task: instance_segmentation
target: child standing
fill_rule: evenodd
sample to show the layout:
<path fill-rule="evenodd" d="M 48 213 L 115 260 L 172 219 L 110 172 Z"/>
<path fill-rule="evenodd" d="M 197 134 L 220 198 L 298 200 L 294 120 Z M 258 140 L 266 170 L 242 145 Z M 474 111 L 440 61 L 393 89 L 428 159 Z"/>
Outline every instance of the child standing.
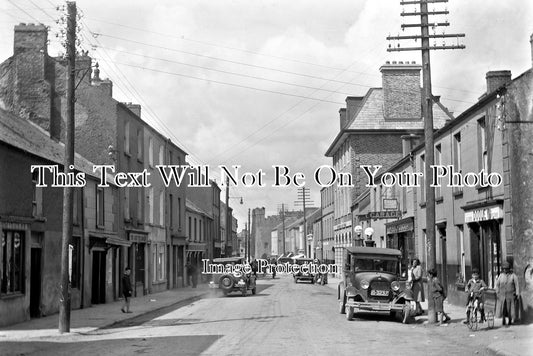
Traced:
<path fill-rule="evenodd" d="M 435 308 L 439 322 L 439 326 L 440 326 L 452 319 L 443 311 L 443 302 L 446 297 L 445 291 L 441 283 L 438 279 L 436 270 L 433 268 L 427 272 L 430 278 L 429 285 L 429 293 L 433 299 Z"/>

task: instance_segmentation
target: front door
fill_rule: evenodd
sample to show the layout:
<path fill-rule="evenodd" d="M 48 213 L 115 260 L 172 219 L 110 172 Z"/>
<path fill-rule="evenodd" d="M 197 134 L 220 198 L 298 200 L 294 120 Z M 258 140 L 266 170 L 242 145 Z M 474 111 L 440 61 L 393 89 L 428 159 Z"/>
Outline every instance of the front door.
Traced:
<path fill-rule="evenodd" d="M 141 284 L 142 286 L 142 290 L 144 291 L 145 269 L 145 244 L 143 243 L 138 243 L 134 246 L 136 246 L 135 253 L 135 280 L 136 284 Z"/>
<path fill-rule="evenodd" d="M 41 248 L 31 248 L 31 268 L 30 291 L 30 317 L 40 317 L 41 315 L 40 309 L 41 295 Z"/>
<path fill-rule="evenodd" d="M 93 251 L 92 278 L 92 295 L 91 304 L 98 304 L 105 303 L 105 292 L 106 252 L 104 251 Z"/>

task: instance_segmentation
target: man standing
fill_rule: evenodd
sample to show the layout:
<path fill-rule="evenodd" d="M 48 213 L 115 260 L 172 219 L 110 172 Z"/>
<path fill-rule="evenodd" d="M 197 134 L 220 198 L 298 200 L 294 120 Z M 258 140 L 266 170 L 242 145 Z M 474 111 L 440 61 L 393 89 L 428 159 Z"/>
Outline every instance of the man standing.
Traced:
<path fill-rule="evenodd" d="M 132 286 L 130 278 L 131 270 L 129 267 L 126 267 L 124 274 L 122 278 L 122 287 L 124 299 L 124 303 L 122 308 L 120 309 L 124 313 L 131 313 L 130 308 L 130 299 L 132 295 Z"/>
<path fill-rule="evenodd" d="M 496 293 L 497 293 L 496 317 L 502 318 L 502 325 L 506 325 L 506 316 L 509 325 L 516 322 L 516 306 L 515 301 L 519 293 L 519 285 L 517 276 L 510 270 L 510 264 L 506 261 L 502 263 L 502 269 L 503 271 L 498 277 L 495 284 Z"/>
<path fill-rule="evenodd" d="M 416 315 L 423 315 L 423 310 L 421 306 L 421 302 L 424 302 L 425 298 L 422 277 L 422 268 L 419 259 L 415 258 L 412 262 L 412 286 L 413 296 L 416 303 Z"/>

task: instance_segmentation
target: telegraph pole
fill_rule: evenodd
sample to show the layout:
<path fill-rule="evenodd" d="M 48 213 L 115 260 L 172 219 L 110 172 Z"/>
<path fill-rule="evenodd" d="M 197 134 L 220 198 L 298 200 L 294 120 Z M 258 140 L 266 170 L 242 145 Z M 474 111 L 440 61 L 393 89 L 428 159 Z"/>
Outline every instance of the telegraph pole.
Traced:
<path fill-rule="evenodd" d="M 76 2 L 67 2 L 67 29 L 66 46 L 67 68 L 67 87 L 66 92 L 67 108 L 66 131 L 64 166 L 64 173 L 68 175 L 74 170 L 74 145 L 75 83 L 76 35 Z M 59 333 L 70 332 L 70 313 L 71 305 L 69 275 L 69 243 L 72 235 L 73 191 L 73 187 L 65 187 L 63 197 L 63 214 L 61 256 L 61 277 L 59 301 Z"/>
<path fill-rule="evenodd" d="M 226 177 L 226 190 L 225 194 L 226 212 L 226 216 L 225 221 L 226 219 L 226 225 L 225 230 L 226 228 L 226 233 L 225 250 L 228 250 L 227 246 L 228 246 L 229 241 L 231 241 L 231 228 L 232 224 L 231 217 L 229 213 L 229 177 Z M 225 251 L 224 254 L 226 254 Z"/>
<path fill-rule="evenodd" d="M 425 151 L 425 168 L 424 172 L 425 176 L 426 208 L 426 244 L 427 260 L 426 269 L 436 268 L 436 247 L 435 224 L 435 196 L 434 187 L 431 187 L 432 166 L 434 161 L 433 109 L 432 111 L 433 100 L 431 84 L 430 50 L 444 49 L 464 49 L 465 45 L 446 45 L 445 41 L 442 45 L 437 46 L 436 41 L 437 38 L 454 38 L 465 37 L 465 34 L 429 34 L 430 26 L 435 31 L 437 27 L 444 26 L 449 26 L 448 21 L 442 22 L 429 22 L 429 15 L 447 15 L 449 11 L 428 11 L 428 3 L 445 3 L 449 0 L 421 0 L 417 1 L 401 1 L 400 5 L 420 5 L 420 11 L 407 12 L 403 11 L 400 16 L 420 16 L 420 23 L 410 24 L 402 24 L 402 31 L 406 28 L 421 27 L 421 36 L 416 35 L 412 36 L 388 36 L 387 40 L 413 40 L 421 39 L 421 47 L 400 47 L 399 43 L 397 47 L 389 46 L 388 51 L 421 51 L 422 55 L 423 87 L 423 107 L 422 111 L 424 119 Z M 428 323 L 436 323 L 436 315 L 433 301 L 431 297 L 428 300 Z M 430 47 L 430 38 L 436 39 L 434 45 Z"/>
<path fill-rule="evenodd" d="M 304 188 L 306 187 L 302 187 L 298 189 L 298 200 L 294 202 L 296 206 L 302 204 L 303 208 L 304 230 L 304 243 L 307 251 L 307 233 L 306 212 L 306 201 L 311 204 L 315 203 L 311 201 L 310 200 L 310 189 Z"/>
<path fill-rule="evenodd" d="M 251 258 L 251 232 L 250 215 L 250 207 L 248 210 L 248 240 L 248 261 L 251 262 L 250 260 Z"/>

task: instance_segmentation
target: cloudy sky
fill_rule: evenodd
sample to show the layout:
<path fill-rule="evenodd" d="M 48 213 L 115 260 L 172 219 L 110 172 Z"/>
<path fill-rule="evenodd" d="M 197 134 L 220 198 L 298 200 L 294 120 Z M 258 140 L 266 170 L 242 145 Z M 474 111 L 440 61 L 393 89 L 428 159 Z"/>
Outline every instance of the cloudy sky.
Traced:
<path fill-rule="evenodd" d="M 145 120 L 187 151 L 192 164 L 209 164 L 220 183 L 217 165 L 241 165 L 240 173 L 264 170 L 266 187 L 248 188 L 241 185 L 231 188 L 230 197 L 244 197 L 244 205 L 238 205 L 238 199 L 231 199 L 242 229 L 248 208 L 265 207 L 268 215 L 275 214 L 281 202 L 293 209 L 297 194 L 296 187 L 272 188 L 273 165 L 287 165 L 292 173 L 304 172 L 316 207 L 320 204 L 319 188 L 313 183 L 312 174 L 318 166 L 332 163 L 324 154 L 339 130 L 338 112 L 348 95 L 364 95 L 369 88 L 382 86 L 379 68 L 387 60 L 421 61 L 419 52 L 387 52 L 386 35 L 415 34 L 412 30 L 402 33 L 400 24 L 417 22 L 417 18 L 401 17 L 402 7 L 399 0 L 320 0 L 187 0 L 150 1 L 130 0 L 79 0 L 77 5 L 82 14 L 80 34 L 81 44 L 100 65 L 101 77 L 109 77 L 114 83 L 114 97 L 120 101 L 141 103 Z M 490 70 L 510 69 L 515 77 L 532 66 L 529 37 L 533 30 L 533 3 L 528 0 L 452 0 L 447 4 L 430 5 L 429 10 L 448 8 L 450 27 L 437 29 L 437 33 L 465 33 L 466 50 L 432 51 L 433 91 L 452 112 L 458 114 L 473 104 L 485 89 L 485 73 Z M 41 22 L 51 27 L 49 53 L 55 55 L 62 50 L 56 35 L 60 27 L 53 21 L 61 16 L 54 6 L 64 4 L 54 0 L 0 0 L 0 62 L 12 55 L 13 27 L 17 23 Z M 406 13 L 414 10 L 414 5 L 405 6 Z M 457 39 L 448 42 L 456 45 Z"/>

